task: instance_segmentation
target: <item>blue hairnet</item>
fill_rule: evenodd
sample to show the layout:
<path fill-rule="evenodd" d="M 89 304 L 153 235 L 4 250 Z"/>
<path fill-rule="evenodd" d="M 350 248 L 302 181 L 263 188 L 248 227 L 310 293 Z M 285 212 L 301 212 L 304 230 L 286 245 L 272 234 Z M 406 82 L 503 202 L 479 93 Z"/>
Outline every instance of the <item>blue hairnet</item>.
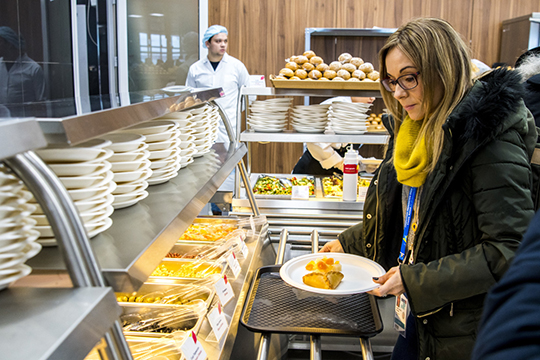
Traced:
<path fill-rule="evenodd" d="M 0 29 L 0 37 L 1 37 L 18 49 L 24 49 L 25 45 L 25 43 L 22 37 L 19 37 L 17 33 L 9 27 L 5 26 L 1 26 Z"/>
<path fill-rule="evenodd" d="M 214 36 L 220 33 L 223 33 L 228 34 L 228 33 L 227 29 L 223 26 L 219 25 L 214 25 L 210 27 L 205 31 L 203 39 L 202 44 L 204 48 L 207 48 L 206 43 L 206 41 L 208 41 Z"/>

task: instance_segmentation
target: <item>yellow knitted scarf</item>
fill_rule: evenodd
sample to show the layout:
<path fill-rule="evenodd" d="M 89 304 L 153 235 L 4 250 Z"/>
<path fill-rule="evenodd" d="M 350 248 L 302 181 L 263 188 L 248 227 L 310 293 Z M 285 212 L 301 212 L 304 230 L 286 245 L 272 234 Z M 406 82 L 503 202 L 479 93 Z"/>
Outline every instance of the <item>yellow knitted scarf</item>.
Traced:
<path fill-rule="evenodd" d="M 418 137 L 419 132 L 423 122 L 413 120 L 407 115 L 399 129 L 396 140 L 394 158 L 394 164 L 397 174 L 397 178 L 399 182 L 405 185 L 413 187 L 419 187 L 423 185 L 427 176 L 426 170 L 429 158 L 425 138 L 420 139 L 416 145 L 414 145 Z"/>

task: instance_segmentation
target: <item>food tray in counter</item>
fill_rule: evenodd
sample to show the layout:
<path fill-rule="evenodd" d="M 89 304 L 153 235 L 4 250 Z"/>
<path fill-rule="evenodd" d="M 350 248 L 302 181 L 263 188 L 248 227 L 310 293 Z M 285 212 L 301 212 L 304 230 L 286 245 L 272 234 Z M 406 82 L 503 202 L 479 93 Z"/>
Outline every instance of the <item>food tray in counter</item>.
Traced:
<path fill-rule="evenodd" d="M 200 245 L 207 244 L 205 245 L 213 244 L 217 241 L 225 237 L 234 231 L 241 227 L 241 221 L 236 218 L 217 217 L 213 218 L 200 217 L 195 219 L 192 223 L 179 239 L 177 243 L 192 244 Z"/>
<path fill-rule="evenodd" d="M 121 306 L 127 303 L 178 305 L 188 305 L 196 300 L 201 300 L 206 303 L 207 309 L 211 304 L 216 291 L 213 286 L 207 286 L 199 281 L 181 284 L 144 283 L 137 292 L 127 293 L 119 292 L 115 293 L 118 302 Z"/>
<path fill-rule="evenodd" d="M 203 279 L 214 274 L 224 274 L 226 269 L 226 262 L 217 261 L 213 262 L 204 260 L 182 259 L 173 259 L 165 258 L 160 264 L 152 273 L 149 277 L 147 283 L 155 283 L 157 282 L 166 284 L 173 283 L 178 284 Z"/>
<path fill-rule="evenodd" d="M 123 312 L 120 318 L 123 327 L 123 331 L 126 336 L 159 337 L 163 337 L 179 331 L 192 331 L 197 332 L 203 321 L 207 311 L 207 307 L 205 302 L 201 300 L 195 300 L 189 305 L 148 304 L 146 303 L 122 303 L 121 307 Z"/>
<path fill-rule="evenodd" d="M 328 177 L 323 177 L 321 180 L 323 197 L 327 198 L 342 198 L 343 194 L 343 180 L 336 176 L 332 176 Z M 359 190 L 362 188 L 367 188 L 369 186 L 371 179 L 367 178 L 363 178 L 359 176 L 358 179 L 358 186 Z M 362 192 L 358 190 L 359 197 Z"/>
<path fill-rule="evenodd" d="M 125 336 L 127 344 L 134 360 L 149 360 L 156 359 L 179 360 L 186 360 L 181 351 L 181 346 L 188 337 L 190 333 L 182 331 L 178 331 L 167 336 L 157 337 Z M 105 341 L 101 341 L 87 356 L 84 360 L 103 360 L 98 350 L 105 351 L 106 345 Z"/>
<path fill-rule="evenodd" d="M 310 80 L 291 80 L 277 79 L 274 75 L 270 75 L 270 79 L 274 88 L 301 89 L 323 89 L 346 90 L 373 90 L 377 91 L 380 90 L 380 85 L 379 81 L 366 80 L 358 81 L 332 81 Z"/>
<path fill-rule="evenodd" d="M 251 180 L 252 184 L 251 185 L 255 198 L 274 199 L 292 199 L 292 186 L 310 185 L 310 197 L 316 197 L 315 178 L 316 177 L 308 175 L 281 175 L 277 176 L 264 174 L 262 174 Z"/>

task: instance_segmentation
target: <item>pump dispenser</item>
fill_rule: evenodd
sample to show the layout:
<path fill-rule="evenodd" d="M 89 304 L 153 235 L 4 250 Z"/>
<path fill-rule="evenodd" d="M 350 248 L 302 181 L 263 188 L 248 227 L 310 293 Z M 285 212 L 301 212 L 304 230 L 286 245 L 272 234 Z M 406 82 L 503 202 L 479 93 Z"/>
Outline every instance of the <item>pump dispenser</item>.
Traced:
<path fill-rule="evenodd" d="M 357 201 L 357 193 L 358 185 L 357 187 L 358 177 L 358 151 L 353 149 L 352 145 L 349 145 L 349 148 L 344 157 L 343 168 L 343 201 Z"/>

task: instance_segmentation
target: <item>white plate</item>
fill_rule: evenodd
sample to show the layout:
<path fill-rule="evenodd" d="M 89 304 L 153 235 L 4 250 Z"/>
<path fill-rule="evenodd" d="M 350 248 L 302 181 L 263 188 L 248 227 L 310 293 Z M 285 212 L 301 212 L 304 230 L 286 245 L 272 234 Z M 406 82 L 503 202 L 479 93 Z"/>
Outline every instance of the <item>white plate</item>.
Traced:
<path fill-rule="evenodd" d="M 95 211 L 84 212 L 80 213 L 81 220 L 86 224 L 91 224 L 105 220 L 105 218 L 110 217 L 114 211 L 114 208 L 110 205 L 106 207 L 106 208 Z"/>
<path fill-rule="evenodd" d="M 116 152 L 128 152 L 137 150 L 140 146 L 145 140 L 145 136 L 140 134 L 126 133 L 117 133 L 113 134 L 109 134 L 102 137 L 113 142 L 107 148 Z"/>
<path fill-rule="evenodd" d="M 104 138 L 96 138 L 77 145 L 75 146 L 77 147 L 90 148 L 96 148 L 100 149 L 104 148 L 108 146 L 112 143 L 110 140 L 102 139 Z"/>
<path fill-rule="evenodd" d="M 149 160 L 159 160 L 170 157 L 179 152 L 179 148 L 175 146 L 175 147 L 170 148 L 165 150 L 156 151 L 152 151 L 149 157 Z"/>
<path fill-rule="evenodd" d="M 317 253 L 315 254 L 309 254 L 297 257 L 290 260 L 281 267 L 280 271 L 280 275 L 285 282 L 292 286 L 303 290 L 320 294 L 331 295 L 346 295 L 366 292 L 379 287 L 379 284 L 373 283 L 372 277 L 380 277 L 386 273 L 383 267 L 371 260 L 360 256 L 343 253 Z M 312 260 L 319 259 L 326 256 L 340 262 L 342 266 L 343 280 L 336 289 L 320 289 L 303 284 L 302 277 L 311 272 L 305 269 L 305 265 Z"/>
<path fill-rule="evenodd" d="M 273 129 L 258 127 L 251 126 L 252 129 L 256 132 L 274 133 L 282 132 L 284 130 L 283 128 L 279 129 Z"/>
<path fill-rule="evenodd" d="M 169 174 L 168 175 L 153 179 L 148 179 L 149 185 L 155 185 L 162 184 L 168 181 L 177 176 L 178 176 L 178 172 L 174 172 Z"/>
<path fill-rule="evenodd" d="M 161 90 L 168 93 L 176 93 L 191 92 L 192 88 L 188 86 L 182 85 L 173 85 L 175 86 L 170 86 L 162 88 Z"/>
<path fill-rule="evenodd" d="M 148 196 L 148 192 L 146 191 L 142 192 L 137 198 L 129 200 L 124 202 L 120 202 L 113 205 L 114 208 L 116 209 L 120 209 L 128 207 L 134 205 Z"/>
<path fill-rule="evenodd" d="M 135 171 L 140 168 L 143 162 L 148 159 L 148 158 L 150 154 L 147 150 L 145 153 L 141 153 L 141 155 L 134 160 L 132 161 L 115 162 L 111 162 L 112 168 L 111 166 L 111 170 L 114 172 L 122 172 Z"/>
<path fill-rule="evenodd" d="M 31 267 L 23 264 L 21 264 L 16 267 L 11 269 L 3 270 L 0 271 L 0 290 L 8 287 L 12 283 L 21 278 L 26 276 L 31 273 L 32 269 Z"/>
<path fill-rule="evenodd" d="M 16 252 L 21 251 L 30 243 L 34 242 L 39 237 L 40 233 L 35 230 L 25 230 L 21 235 L 19 241 L 8 244 L 2 245 L 0 243 L 0 253 L 7 252 Z"/>
<path fill-rule="evenodd" d="M 302 133 L 322 133 L 326 130 L 324 128 L 320 129 L 315 128 L 303 127 L 292 125 L 293 129 L 297 132 Z"/>
<path fill-rule="evenodd" d="M 52 149 L 44 149 L 36 151 L 39 156 L 47 163 L 72 163 L 88 161 L 92 161 L 102 157 L 103 155 L 107 153 L 106 149 L 85 148 L 81 148 L 73 147 L 74 148 Z"/>
<path fill-rule="evenodd" d="M 140 165 L 138 169 L 134 171 L 119 172 L 115 173 L 114 174 L 113 180 L 118 183 L 121 183 L 134 181 L 140 178 L 143 174 L 145 170 L 149 169 L 151 162 L 148 160 L 144 160 Z"/>
<path fill-rule="evenodd" d="M 15 267 L 23 263 L 27 260 L 35 256 L 41 249 L 41 245 L 35 242 L 30 242 L 32 243 L 27 243 L 25 247 L 19 251 L 7 253 L 0 253 L 0 270 Z"/>
<path fill-rule="evenodd" d="M 177 138 L 181 133 L 180 129 L 178 129 L 174 131 L 168 131 L 160 133 L 146 135 L 146 142 L 149 143 L 164 141 L 169 140 L 173 138 Z"/>
<path fill-rule="evenodd" d="M 174 131 L 180 126 L 176 122 L 169 120 L 154 120 L 148 122 L 142 123 L 129 128 L 122 131 L 124 133 L 139 134 L 143 135 L 160 133 L 168 131 Z"/>
<path fill-rule="evenodd" d="M 164 141 L 155 142 L 147 144 L 149 145 L 148 149 L 150 152 L 164 150 L 168 149 L 177 145 L 175 144 L 177 143 L 176 138 L 175 138 Z"/>
<path fill-rule="evenodd" d="M 80 213 L 81 212 L 97 211 L 101 209 L 105 208 L 111 204 L 114 199 L 114 197 L 110 194 L 106 194 L 103 198 L 97 199 L 90 201 L 84 200 L 75 202 L 75 205 Z"/>
<path fill-rule="evenodd" d="M 194 159 L 192 158 L 191 157 L 188 161 L 181 163 L 180 162 L 181 168 L 185 168 L 186 167 L 190 164 L 194 162 Z M 208 151 L 209 153 L 209 150 Z"/>
<path fill-rule="evenodd" d="M 110 166 L 108 162 L 98 162 L 94 163 L 83 163 L 61 164 L 50 164 L 49 166 L 57 176 L 87 176 L 100 170 L 103 172 L 110 170 Z"/>
<path fill-rule="evenodd" d="M 145 148 L 144 150 L 137 150 L 128 152 L 116 153 L 113 156 L 112 154 L 111 158 L 107 160 L 112 163 L 119 162 L 135 161 L 145 159 L 147 159 L 150 153 L 146 150 L 148 146 L 147 144 L 144 144 Z"/>
<path fill-rule="evenodd" d="M 362 130 L 358 131 L 344 130 L 340 130 L 334 129 L 335 134 L 350 135 L 361 135 L 366 133 L 368 131 Z"/>

